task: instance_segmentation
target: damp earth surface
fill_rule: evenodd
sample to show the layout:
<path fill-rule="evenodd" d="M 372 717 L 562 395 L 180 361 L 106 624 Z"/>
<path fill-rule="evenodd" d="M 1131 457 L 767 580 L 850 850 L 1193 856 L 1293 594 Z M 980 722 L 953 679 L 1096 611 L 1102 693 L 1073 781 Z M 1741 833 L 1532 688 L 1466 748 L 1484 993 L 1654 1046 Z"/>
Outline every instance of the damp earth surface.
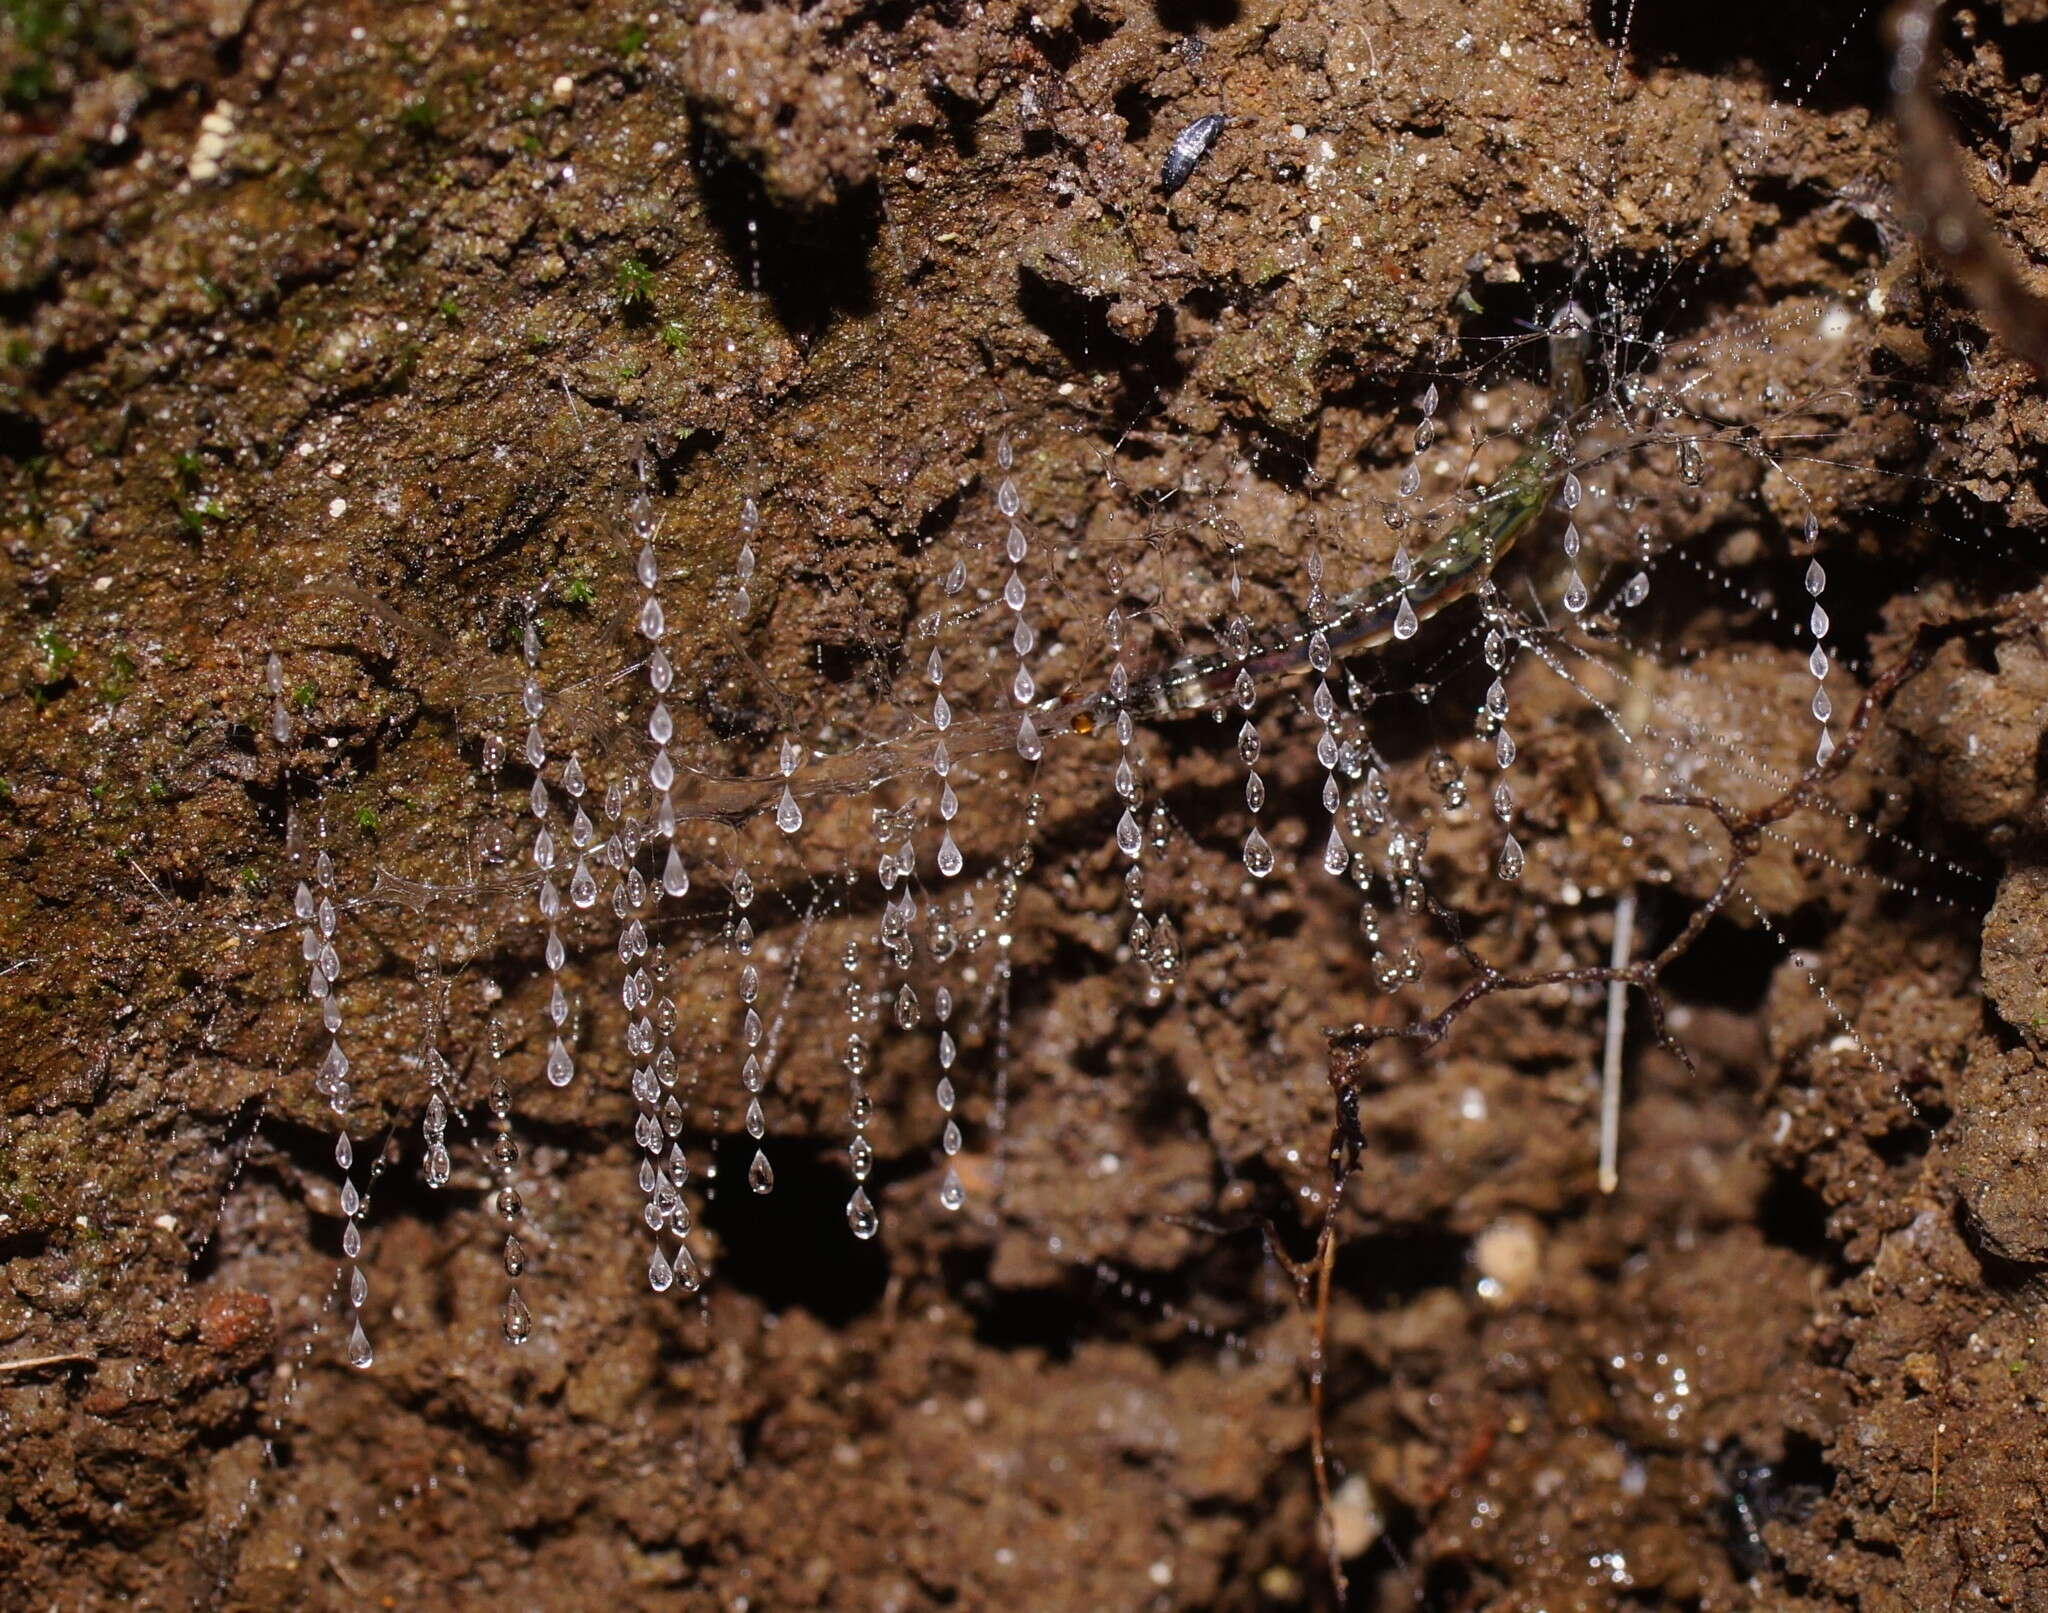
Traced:
<path fill-rule="evenodd" d="M 0 174 L 0 1581 L 9 1607 L 1835 1609 L 2047 1606 L 2039 380 L 1991 345 L 1894 216 L 1883 64 L 1859 7 L 1820 7 L 1796 45 L 1767 8 L 1593 8 L 1559 0 L 635 7 L 18 3 L 6 11 Z M 1805 647 L 1755 593 L 1760 554 L 1821 558 L 1868 667 L 1900 655 L 1924 624 L 1983 618 L 1946 639 L 1872 715 L 1843 808 L 1917 853 L 1874 850 L 1835 818 L 1766 850 L 1661 989 L 1670 1045 L 1631 1021 L 1618 1189 L 1596 1176 L 1603 986 L 1502 993 L 1478 1003 L 1440 1044 L 1374 1047 L 1369 1070 L 1327 1035 L 1455 991 L 1454 955 L 1375 992 L 1353 907 L 1246 879 L 1241 770 L 1204 720 L 1147 741 L 1190 846 L 1158 874 L 1186 961 L 1162 987 L 1122 957 L 1107 751 L 1069 743 L 1038 778 L 1036 871 L 1018 887 L 1001 1090 L 978 1008 L 965 1209 L 938 1202 L 928 1026 L 890 1045 L 870 1079 L 871 1242 L 846 1218 L 847 1095 L 830 1014 L 844 945 L 879 899 L 865 805 L 812 807 L 764 906 L 763 949 L 784 971 L 809 946 L 767 1106 L 771 1195 L 739 1190 L 754 1144 L 739 1119 L 734 1049 L 706 1053 L 686 1142 L 722 1189 L 702 1205 L 700 1297 L 650 1294 L 623 1070 L 589 1052 L 574 1085 L 535 1080 L 540 932 L 417 891 L 505 861 L 476 760 L 485 705 L 515 744 L 521 635 L 600 721 L 634 649 L 632 547 L 622 536 L 638 458 L 655 465 L 664 581 L 694 718 L 735 772 L 774 771 L 774 735 L 872 742 L 892 711 L 951 546 L 1002 528 L 990 504 L 1006 437 L 1024 510 L 1060 544 L 1202 579 L 1155 578 L 1146 645 L 1159 654 L 1229 610 L 1231 568 L 1270 604 L 1302 593 L 1304 556 L 1384 567 L 1399 541 L 1377 514 L 1438 377 L 1471 433 L 1527 431 L 1541 372 L 1508 356 L 1569 296 L 1666 322 L 1732 400 L 1819 389 L 1819 446 L 1643 470 L 1656 552 L 1706 557 L 1637 682 L 1660 707 L 1753 723 L 1745 753 L 1796 774 L 1814 736 Z M 1514 685 L 1526 872 L 1495 874 L 1497 826 L 1445 813 L 1431 873 L 1504 969 L 1612 944 L 1616 893 L 1638 881 L 1658 941 L 1683 925 L 1726 861 L 1612 784 L 1618 765 L 1584 689 Z M 332 1121 L 315 1062 L 291 913 L 311 836 L 361 902 L 343 925 L 361 1154 L 387 1133 L 416 1146 L 425 1015 L 453 1072 L 456 1167 L 430 1190 L 397 1142 L 366 1222 L 375 1365 L 346 1362 Z M 1952 26 L 1949 84 L 1981 195 L 2023 255 L 2048 251 L 2029 7 L 1967 10 Z M 516 1083 L 531 1337 L 505 1340 L 494 1177 L 482 1160 L 495 1017 Z M 1325 1223 L 1336 1070 L 1353 1076 L 1362 1151 L 1340 1203 L 1326 1327 L 1288 1266 Z M 1031 619 L 1078 667 L 1102 606 L 1101 567 L 1035 572 Z M 592 1048 L 617 1046 L 602 945 L 578 949 Z M 996 867 L 1022 815 L 963 811 L 962 852 Z M 753 611 L 727 610 L 746 498 L 760 509 Z M 1322 777 L 1305 742 L 1271 764 L 1276 797 L 1312 803 Z M 1419 815 L 1430 739 L 1413 701 L 1399 795 Z M 1269 811 L 1277 855 L 1313 861 L 1302 814 Z M 1332 1464 L 1326 1508 L 1311 1463 L 1314 1428 Z"/>

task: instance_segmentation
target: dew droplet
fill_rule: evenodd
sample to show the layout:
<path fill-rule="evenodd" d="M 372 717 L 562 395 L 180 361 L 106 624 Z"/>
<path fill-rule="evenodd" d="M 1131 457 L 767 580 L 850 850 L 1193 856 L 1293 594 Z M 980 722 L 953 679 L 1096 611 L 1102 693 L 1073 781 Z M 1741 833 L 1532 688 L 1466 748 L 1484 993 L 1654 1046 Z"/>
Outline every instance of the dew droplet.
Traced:
<path fill-rule="evenodd" d="M 552 1040 L 545 1064 L 546 1077 L 552 1086 L 564 1087 L 570 1083 L 574 1074 L 573 1061 L 560 1036 Z"/>
<path fill-rule="evenodd" d="M 1680 478 L 1688 485 L 1698 485 L 1703 477 L 1704 467 L 1702 454 L 1697 439 L 1687 435 L 1679 440 L 1677 455 Z"/>
<path fill-rule="evenodd" d="M 775 821 L 779 829 L 786 834 L 794 834 L 801 828 L 804 820 L 802 811 L 789 788 L 786 784 L 775 811 Z"/>
<path fill-rule="evenodd" d="M 879 1227 L 879 1217 L 863 1186 L 857 1186 L 847 1205 L 847 1218 L 850 1229 L 856 1237 L 864 1241 L 874 1237 Z"/>
<path fill-rule="evenodd" d="M 1419 622 L 1409 598 L 1404 594 L 1400 601 L 1392 627 L 1393 636 L 1403 642 L 1414 637 L 1419 629 Z"/>
<path fill-rule="evenodd" d="M 965 1202 L 965 1191 L 956 1169 L 949 1166 L 943 1176 L 938 1195 L 941 1206 L 950 1212 L 956 1212 L 962 1208 Z"/>
<path fill-rule="evenodd" d="M 532 1324 L 530 1312 L 516 1288 L 508 1288 L 502 1314 L 502 1325 L 503 1335 L 507 1342 L 516 1346 L 524 1344 L 530 1337 Z"/>
<path fill-rule="evenodd" d="M 945 833 L 937 854 L 937 865 L 940 873 L 949 878 L 958 874 L 964 865 L 963 856 L 949 828 Z"/>
<path fill-rule="evenodd" d="M 747 1180 L 751 1190 L 759 1196 L 771 1193 L 774 1185 L 774 1172 L 763 1150 L 757 1150 L 747 1172 Z"/>
<path fill-rule="evenodd" d="M 580 855 L 569 885 L 570 900 L 580 909 L 588 909 L 596 902 L 598 894 L 597 886 L 585 858 Z"/>
<path fill-rule="evenodd" d="M 1271 872 L 1274 865 L 1273 849 L 1255 826 L 1246 836 L 1242 852 L 1244 866 L 1253 877 L 1263 878 Z"/>
<path fill-rule="evenodd" d="M 1516 837 L 1511 833 L 1505 837 L 1496 867 L 1497 876 L 1506 881 L 1518 881 L 1524 870 L 1524 854 Z"/>
<path fill-rule="evenodd" d="M 355 1318 L 347 1346 L 347 1358 L 350 1365 L 360 1370 L 366 1370 L 374 1363 L 374 1354 L 359 1316 Z"/>
<path fill-rule="evenodd" d="M 1639 571 L 1630 578 L 1624 586 L 1621 595 L 1623 605 L 1631 608 L 1642 605 L 1647 599 L 1650 589 L 1649 579 L 1646 573 Z"/>

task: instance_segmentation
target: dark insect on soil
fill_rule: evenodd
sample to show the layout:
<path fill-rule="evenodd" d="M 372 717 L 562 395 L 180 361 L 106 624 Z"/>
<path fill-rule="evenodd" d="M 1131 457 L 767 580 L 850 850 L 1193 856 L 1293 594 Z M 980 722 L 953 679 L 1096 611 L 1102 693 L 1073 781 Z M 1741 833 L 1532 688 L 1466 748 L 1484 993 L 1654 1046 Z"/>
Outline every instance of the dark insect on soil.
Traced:
<path fill-rule="evenodd" d="M 1176 136 L 1164 161 L 1161 177 L 1161 193 L 1170 196 L 1182 187 L 1211 148 L 1225 126 L 1226 120 L 1221 114 L 1210 114 L 1195 120 Z"/>

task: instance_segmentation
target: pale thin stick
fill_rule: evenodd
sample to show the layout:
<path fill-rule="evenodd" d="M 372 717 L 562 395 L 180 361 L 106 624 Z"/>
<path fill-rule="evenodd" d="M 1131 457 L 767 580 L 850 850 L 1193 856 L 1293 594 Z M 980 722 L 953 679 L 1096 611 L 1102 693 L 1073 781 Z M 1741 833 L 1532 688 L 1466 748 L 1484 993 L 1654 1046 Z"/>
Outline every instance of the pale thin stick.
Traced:
<path fill-rule="evenodd" d="M 1614 934 L 1610 965 L 1616 973 L 1608 983 L 1603 1072 L 1598 1175 L 1600 1192 L 1614 1194 L 1618 1185 L 1618 1154 L 1624 1036 L 1626 1027 L 1627 983 L 1618 973 L 1627 967 L 1631 958 L 1637 897 L 1632 889 L 1617 900 L 1614 912 Z"/>
<path fill-rule="evenodd" d="M 20 1372 L 60 1365 L 93 1363 L 98 1359 L 93 1355 L 77 1352 L 66 1352 L 42 1356 L 0 1361 L 0 1372 Z"/>

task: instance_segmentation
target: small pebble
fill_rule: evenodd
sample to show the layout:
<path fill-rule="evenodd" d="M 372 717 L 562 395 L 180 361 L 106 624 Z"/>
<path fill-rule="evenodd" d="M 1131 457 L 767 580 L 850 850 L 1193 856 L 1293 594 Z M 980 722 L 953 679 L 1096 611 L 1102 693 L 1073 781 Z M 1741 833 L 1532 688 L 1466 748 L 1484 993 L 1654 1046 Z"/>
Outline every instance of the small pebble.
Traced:
<path fill-rule="evenodd" d="M 1535 1283 L 1543 1260 L 1540 1228 L 1529 1217 L 1517 1215 L 1504 1217 L 1486 1228 L 1473 1243 L 1472 1258 L 1479 1275 L 1478 1292 L 1482 1300 L 1498 1309 L 1517 1304 Z"/>

